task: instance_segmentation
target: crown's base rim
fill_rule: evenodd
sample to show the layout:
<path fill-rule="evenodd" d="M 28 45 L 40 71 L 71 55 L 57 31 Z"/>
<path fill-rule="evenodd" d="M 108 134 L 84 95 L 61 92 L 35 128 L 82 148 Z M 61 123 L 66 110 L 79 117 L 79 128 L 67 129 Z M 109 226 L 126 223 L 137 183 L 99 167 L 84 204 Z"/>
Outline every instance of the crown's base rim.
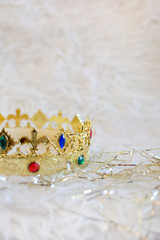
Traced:
<path fill-rule="evenodd" d="M 87 166 L 89 162 L 89 148 L 86 149 L 78 152 L 67 157 L 64 155 L 51 155 L 50 153 L 46 154 L 46 156 L 33 157 L 28 157 L 24 158 L 20 157 L 16 157 L 10 158 L 0 157 L 0 175 L 13 176 L 11 175 L 26 176 L 34 176 L 38 174 L 42 175 L 46 175 L 46 176 L 61 172 L 61 171 L 66 170 L 70 170 L 74 169 L 78 167 L 83 168 Z M 82 156 L 84 157 L 84 161 L 79 161 L 77 160 L 81 157 L 82 160 Z M 31 164 L 34 163 L 36 164 Z"/>

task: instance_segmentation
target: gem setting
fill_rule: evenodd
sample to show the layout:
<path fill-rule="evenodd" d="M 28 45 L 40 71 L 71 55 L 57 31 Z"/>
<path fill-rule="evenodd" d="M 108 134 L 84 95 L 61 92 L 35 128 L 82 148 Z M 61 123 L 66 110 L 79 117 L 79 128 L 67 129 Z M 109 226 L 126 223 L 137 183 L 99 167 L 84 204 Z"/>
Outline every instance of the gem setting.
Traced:
<path fill-rule="evenodd" d="M 83 164 L 85 159 L 84 160 L 84 155 L 80 155 L 82 156 L 79 156 L 78 161 L 77 160 L 78 165 L 82 165 Z"/>
<path fill-rule="evenodd" d="M 59 139 L 59 144 L 62 150 L 64 148 L 66 141 L 64 134 L 61 134 L 60 138 Z"/>
<path fill-rule="evenodd" d="M 8 140 L 5 134 L 3 133 L 0 138 L 0 147 L 2 151 L 5 151 L 7 147 Z"/>
<path fill-rule="evenodd" d="M 92 138 L 93 132 L 91 127 L 90 130 L 90 140 Z"/>
<path fill-rule="evenodd" d="M 40 167 L 39 163 L 35 162 L 31 162 L 28 167 L 28 169 L 31 173 L 35 173 L 39 171 Z"/>
<path fill-rule="evenodd" d="M 4 128 L 3 128 L 1 132 L 0 133 L 0 152 L 3 154 L 7 154 L 9 150 L 11 150 L 14 145 L 14 143 L 13 139 Z"/>

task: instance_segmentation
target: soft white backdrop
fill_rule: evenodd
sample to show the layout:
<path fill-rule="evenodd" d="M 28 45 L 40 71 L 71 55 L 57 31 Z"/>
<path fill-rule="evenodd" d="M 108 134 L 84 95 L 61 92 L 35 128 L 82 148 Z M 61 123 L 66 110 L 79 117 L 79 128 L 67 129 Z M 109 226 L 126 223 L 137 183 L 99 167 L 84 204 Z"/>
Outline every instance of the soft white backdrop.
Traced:
<path fill-rule="evenodd" d="M 135 146 L 139 148 L 144 147 L 159 146 L 160 142 L 160 0 L 61 0 L 0 0 L 0 108 L 2 113 L 14 112 L 18 106 L 25 112 L 32 114 L 40 108 L 48 115 L 56 114 L 60 108 L 66 116 L 72 118 L 77 111 L 85 121 L 86 115 L 91 117 L 97 132 L 92 148 L 95 152 L 112 144 L 116 146 L 125 144 Z M 30 220 L 24 217 L 25 208 L 20 207 L 19 224 L 24 218 L 28 225 Z M 6 221 L 9 225 L 10 211 L 7 215 Z M 0 217 L 4 218 L 6 209 Z M 21 195 L 16 187 L 17 196 Z M 10 236 L 16 236 L 14 230 Z"/>

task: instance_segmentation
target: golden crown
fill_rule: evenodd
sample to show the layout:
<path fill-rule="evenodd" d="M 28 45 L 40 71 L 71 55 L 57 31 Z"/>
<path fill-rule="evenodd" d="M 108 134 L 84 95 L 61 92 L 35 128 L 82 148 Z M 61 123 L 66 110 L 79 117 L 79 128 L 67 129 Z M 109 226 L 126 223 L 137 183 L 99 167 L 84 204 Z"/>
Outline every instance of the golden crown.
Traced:
<path fill-rule="evenodd" d="M 77 166 L 86 166 L 89 161 L 89 148 L 92 135 L 91 121 L 87 118 L 86 122 L 83 123 L 78 113 L 70 122 L 68 118 L 62 116 L 62 111 L 59 111 L 57 116 L 52 116 L 49 118 L 40 110 L 31 117 L 26 114 L 21 114 L 20 109 L 16 109 L 16 114 L 9 114 L 6 118 L 0 114 L 0 123 L 2 130 L 0 133 L 0 174 L 11 175 L 30 175 L 38 173 L 38 174 L 49 175 L 67 168 L 73 168 Z"/>

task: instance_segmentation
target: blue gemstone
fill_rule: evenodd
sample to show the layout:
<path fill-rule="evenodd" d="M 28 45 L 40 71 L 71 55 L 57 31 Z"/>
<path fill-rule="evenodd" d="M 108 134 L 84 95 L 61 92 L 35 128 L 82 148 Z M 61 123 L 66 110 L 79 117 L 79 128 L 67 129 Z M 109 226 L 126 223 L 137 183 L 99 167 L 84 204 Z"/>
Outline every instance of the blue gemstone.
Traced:
<path fill-rule="evenodd" d="M 84 156 L 82 154 L 78 159 L 78 164 L 81 165 L 84 163 Z"/>
<path fill-rule="evenodd" d="M 62 134 L 59 139 L 59 144 L 62 150 L 65 145 L 65 143 L 66 139 L 65 141 L 65 136 Z"/>

